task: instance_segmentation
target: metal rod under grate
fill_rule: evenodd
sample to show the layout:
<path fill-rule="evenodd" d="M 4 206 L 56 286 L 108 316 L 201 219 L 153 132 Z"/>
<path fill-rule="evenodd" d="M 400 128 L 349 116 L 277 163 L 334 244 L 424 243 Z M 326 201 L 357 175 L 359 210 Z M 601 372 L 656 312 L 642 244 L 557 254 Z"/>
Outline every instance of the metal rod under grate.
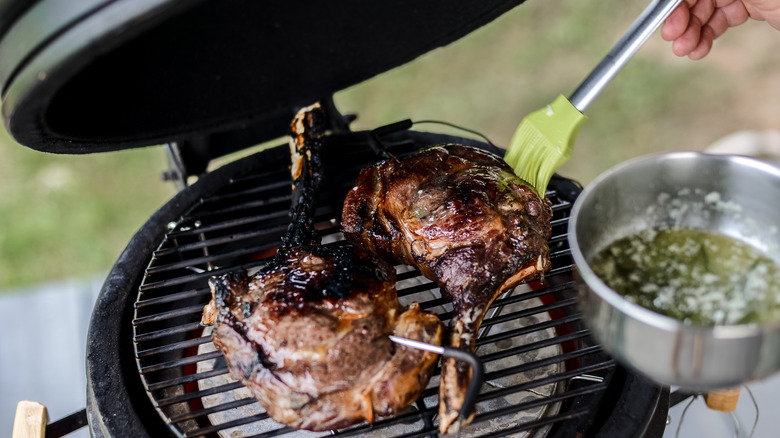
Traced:
<path fill-rule="evenodd" d="M 343 436 L 436 436 L 436 418 L 438 399 L 438 370 L 416 404 L 396 416 L 326 434 L 296 431 L 273 422 L 241 384 L 230 378 L 222 355 L 213 348 L 210 336 L 199 324 L 201 310 L 210 298 L 208 278 L 238 269 L 256 270 L 273 254 L 287 228 L 290 193 L 286 163 L 271 163 L 265 171 L 236 178 L 190 210 L 188 214 L 169 226 L 169 231 L 153 255 L 139 290 L 133 322 L 133 341 L 139 372 L 151 401 L 175 435 L 190 437 L 211 436 L 317 436 L 333 434 Z M 572 264 L 565 236 L 571 205 L 552 188 L 546 195 L 554 203 L 553 236 L 550 241 L 552 268 L 542 283 L 536 280 L 498 298 L 485 318 L 476 349 L 487 370 L 473 423 L 462 432 L 462 436 L 520 435 L 553 433 L 561 423 L 586 420 L 607 387 L 615 366 L 599 347 L 589 344 L 588 331 L 582 327 L 572 291 Z M 364 145 L 345 144 L 331 155 L 339 158 L 339 172 L 320 197 L 317 220 L 325 244 L 342 240 L 337 219 L 343 197 L 361 168 L 374 161 Z M 451 306 L 440 297 L 437 286 L 414 269 L 398 265 L 398 294 L 403 306 L 417 300 L 423 308 L 439 315 L 444 322 L 451 317 Z M 398 150 L 411 151 L 416 147 L 404 143 L 393 146 Z"/>

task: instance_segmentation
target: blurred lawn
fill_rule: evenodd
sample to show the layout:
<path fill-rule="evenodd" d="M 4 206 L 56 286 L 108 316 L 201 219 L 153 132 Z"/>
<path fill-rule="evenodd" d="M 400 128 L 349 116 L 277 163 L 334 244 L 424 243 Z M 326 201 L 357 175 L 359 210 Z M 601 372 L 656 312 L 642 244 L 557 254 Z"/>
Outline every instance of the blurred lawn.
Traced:
<path fill-rule="evenodd" d="M 44 154 L 13 143 L 4 131 L 0 136 L 2 156 L 0 163 L 0 289 L 64 278 L 88 276 L 108 271 L 134 233 L 156 209 L 175 193 L 173 185 L 161 183 L 159 175 L 166 165 L 164 151 L 158 147 L 106 154 L 79 156 Z"/>
<path fill-rule="evenodd" d="M 558 94 L 569 95 L 649 1 L 531 0 L 460 41 L 335 95 L 341 112 L 359 114 L 353 129 L 365 129 L 407 118 L 443 120 L 483 132 L 499 145 L 505 145 L 524 115 L 547 104 Z M 574 155 L 559 173 L 586 183 L 614 164 L 634 156 L 657 151 L 700 150 L 724 135 L 741 130 L 780 129 L 780 33 L 755 21 L 726 33 L 706 60 L 695 62 L 674 57 L 669 44 L 656 34 L 587 111 L 589 118 L 578 136 Z M 33 151 L 0 137 L 0 289 L 59 278 L 107 272 L 137 228 L 175 192 L 170 184 L 161 182 L 158 175 L 167 166 L 161 147 L 87 156 L 56 156 Z M 421 125 L 415 129 L 439 132 L 457 132 L 434 125 Z"/>

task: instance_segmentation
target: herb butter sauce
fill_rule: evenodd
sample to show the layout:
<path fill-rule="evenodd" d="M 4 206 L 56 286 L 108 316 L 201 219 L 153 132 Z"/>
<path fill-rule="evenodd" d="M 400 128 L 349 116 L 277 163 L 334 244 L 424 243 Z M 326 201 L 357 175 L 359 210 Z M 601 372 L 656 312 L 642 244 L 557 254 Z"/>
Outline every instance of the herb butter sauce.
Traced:
<path fill-rule="evenodd" d="M 780 268 L 777 263 L 755 248 L 735 238 L 705 230 L 685 228 L 650 229 L 618 240 L 598 253 L 589 264 L 605 284 L 631 301 L 644 307 L 690 324 L 711 325 L 754 323 L 780 319 Z"/>

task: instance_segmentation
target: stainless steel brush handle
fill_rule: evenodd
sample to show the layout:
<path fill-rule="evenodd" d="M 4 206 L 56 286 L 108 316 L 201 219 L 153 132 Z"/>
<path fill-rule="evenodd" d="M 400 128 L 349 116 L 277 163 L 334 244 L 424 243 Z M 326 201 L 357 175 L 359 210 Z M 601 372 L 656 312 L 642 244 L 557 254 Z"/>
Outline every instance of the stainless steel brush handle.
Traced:
<path fill-rule="evenodd" d="M 571 95 L 569 101 L 582 113 L 606 85 L 620 70 L 680 3 L 683 0 L 654 0 L 643 12 L 605 57 Z"/>

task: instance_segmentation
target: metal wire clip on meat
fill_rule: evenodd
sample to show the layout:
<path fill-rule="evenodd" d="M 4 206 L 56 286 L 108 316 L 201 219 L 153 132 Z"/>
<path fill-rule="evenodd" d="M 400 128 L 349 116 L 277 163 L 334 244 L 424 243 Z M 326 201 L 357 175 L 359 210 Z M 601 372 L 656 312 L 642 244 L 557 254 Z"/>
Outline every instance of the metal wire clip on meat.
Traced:
<path fill-rule="evenodd" d="M 389 337 L 391 341 L 400 345 L 431 352 L 441 355 L 446 358 L 452 358 L 456 360 L 468 363 L 472 370 L 472 375 L 468 390 L 463 403 L 459 412 L 459 417 L 463 419 L 468 418 L 474 407 L 483 380 L 484 368 L 482 362 L 475 354 L 468 351 L 450 347 L 443 347 L 414 340 L 390 335 Z"/>

